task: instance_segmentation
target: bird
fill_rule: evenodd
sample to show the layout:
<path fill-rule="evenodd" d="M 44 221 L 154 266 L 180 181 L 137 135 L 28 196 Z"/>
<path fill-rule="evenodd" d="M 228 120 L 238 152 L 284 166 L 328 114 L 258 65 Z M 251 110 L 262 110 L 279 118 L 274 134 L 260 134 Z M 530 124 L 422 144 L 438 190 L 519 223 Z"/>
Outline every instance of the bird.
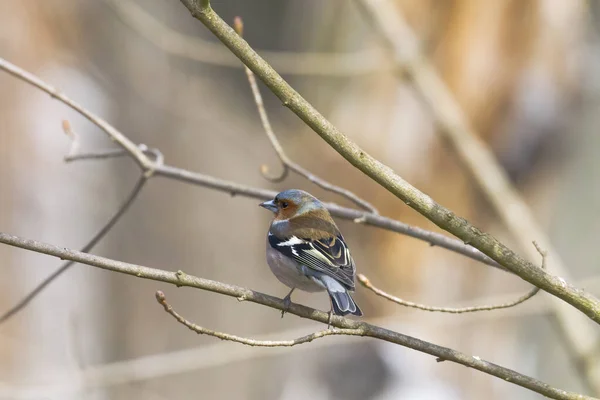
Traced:
<path fill-rule="evenodd" d="M 267 234 L 266 249 L 266 259 L 271 270 L 278 280 L 290 288 L 290 292 L 284 298 L 284 307 L 282 317 L 291 304 L 291 296 L 295 289 L 310 292 L 327 291 L 330 299 L 329 326 L 331 325 L 332 314 L 343 316 L 350 314 L 362 316 L 362 312 L 349 293 L 355 291 L 355 281 L 356 267 L 347 245 L 337 226 L 323 203 L 306 191 L 292 189 L 279 192 L 273 199 L 259 204 L 262 207 L 274 213 L 274 218 L 271 223 Z"/>

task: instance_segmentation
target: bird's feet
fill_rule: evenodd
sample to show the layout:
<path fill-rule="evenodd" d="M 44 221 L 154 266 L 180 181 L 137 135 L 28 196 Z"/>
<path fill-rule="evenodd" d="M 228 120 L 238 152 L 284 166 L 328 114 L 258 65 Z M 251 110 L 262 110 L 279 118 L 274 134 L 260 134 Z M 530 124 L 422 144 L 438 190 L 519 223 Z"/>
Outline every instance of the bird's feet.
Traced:
<path fill-rule="evenodd" d="M 328 330 L 333 329 L 332 324 L 331 326 L 333 312 L 332 311 L 332 310 L 329 311 L 328 324 L 327 328 Z"/>
<path fill-rule="evenodd" d="M 291 293 L 293 292 L 291 292 L 283 298 L 284 309 L 281 312 L 281 318 L 283 318 L 285 313 L 288 311 L 291 305 Z"/>

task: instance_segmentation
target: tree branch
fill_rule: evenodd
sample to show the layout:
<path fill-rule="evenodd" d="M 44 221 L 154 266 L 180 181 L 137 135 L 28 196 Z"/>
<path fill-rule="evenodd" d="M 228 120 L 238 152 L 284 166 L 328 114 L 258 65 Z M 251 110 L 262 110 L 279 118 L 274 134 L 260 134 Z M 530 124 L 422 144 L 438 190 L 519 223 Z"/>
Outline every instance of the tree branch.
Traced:
<path fill-rule="evenodd" d="M 141 278 L 173 284 L 179 287 L 185 286 L 206 290 L 236 298 L 240 301 L 249 301 L 279 310 L 285 310 L 291 314 L 323 323 L 328 323 L 329 313 L 292 303 L 288 309 L 281 299 L 245 288 L 188 275 L 181 271 L 171 272 L 118 261 L 98 256 L 15 236 L 0 232 L 0 243 L 85 264 L 106 270 L 125 274 Z M 332 316 L 331 325 L 340 329 L 361 330 L 364 335 L 413 349 L 437 357 L 438 361 L 451 361 L 497 377 L 514 384 L 531 390 L 554 399 L 579 400 L 591 400 L 591 397 L 556 389 L 545 383 L 504 367 L 486 361 L 476 356 L 469 356 L 463 353 L 364 322 L 338 316 Z"/>
<path fill-rule="evenodd" d="M 520 256 L 489 234 L 483 232 L 465 220 L 439 204 L 394 173 L 392 169 L 372 157 L 342 133 L 297 92 L 224 21 L 211 8 L 208 1 L 190 0 L 180 0 L 188 9 L 193 17 L 197 18 L 249 68 L 259 77 L 280 100 L 344 158 L 412 208 L 440 227 L 481 251 L 523 279 L 570 304 L 581 311 L 596 323 L 600 323 L 600 301 L 595 297 L 540 269 Z"/>

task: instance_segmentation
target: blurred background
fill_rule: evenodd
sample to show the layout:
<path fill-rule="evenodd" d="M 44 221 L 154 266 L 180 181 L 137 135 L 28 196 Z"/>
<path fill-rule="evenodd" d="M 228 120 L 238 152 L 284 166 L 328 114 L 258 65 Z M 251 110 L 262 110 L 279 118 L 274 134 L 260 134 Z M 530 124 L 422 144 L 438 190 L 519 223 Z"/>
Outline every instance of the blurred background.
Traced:
<path fill-rule="evenodd" d="M 490 376 L 401 347 L 367 339 L 332 337 L 289 349 L 250 348 L 191 333 L 165 313 L 154 301 L 154 291 L 162 289 L 173 306 L 190 320 L 209 328 L 254 338 L 289 339 L 324 328 L 319 324 L 289 315 L 282 320 L 278 311 L 206 292 L 175 287 L 76 265 L 16 316 L 0 326 L 0 398 L 5 399 L 378 399 L 538 399 L 539 395 Z M 600 232 L 599 134 L 600 114 L 600 3 L 594 1 L 522 0 L 393 0 L 395 9 L 406 20 L 480 136 L 487 142 L 526 200 L 567 265 L 572 283 L 600 296 L 600 262 L 595 252 Z M 161 149 L 168 164 L 248 185 L 276 190 L 302 188 L 325 200 L 352 207 L 350 202 L 293 175 L 277 185 L 262 178 L 259 168 L 264 163 L 276 174 L 280 164 L 264 133 L 241 65 L 177 0 L 0 0 L 0 56 L 34 73 L 115 126 L 135 142 Z M 213 7 L 228 22 L 237 14 L 245 20 L 245 38 L 307 99 L 347 135 L 425 193 L 522 252 L 451 149 L 437 133 L 435 120 L 409 82 L 391 71 L 390 54 L 354 3 L 346 0 L 214 0 Z M 70 144 L 60 125 L 67 118 L 81 137 L 83 151 L 114 147 L 101 131 L 57 101 L 5 73 L 0 75 L 0 230 L 70 248 L 81 248 L 118 208 L 136 182 L 138 170 L 130 159 L 63 163 Z M 271 275 L 264 259 L 264 239 L 271 216 L 252 200 L 160 178 L 150 180 L 133 206 L 92 253 L 142 265 L 186 272 L 283 297 L 288 290 Z M 359 287 L 355 296 L 369 321 L 506 366 L 562 389 L 596 395 L 600 348 L 585 361 L 576 355 L 544 292 L 516 309 L 448 316 L 406 309 L 379 298 Z M 412 301 L 443 306 L 486 304 L 516 298 L 530 288 L 520 279 L 411 238 L 339 220 L 359 270 L 384 290 Z M 260 84 L 274 129 L 290 157 L 311 171 L 366 198 L 385 215 L 435 231 L 434 226 L 347 163 Z M 0 313 L 9 308 L 61 264 L 57 259 L 0 245 Z M 325 294 L 294 293 L 294 301 L 325 310 L 329 307 Z"/>

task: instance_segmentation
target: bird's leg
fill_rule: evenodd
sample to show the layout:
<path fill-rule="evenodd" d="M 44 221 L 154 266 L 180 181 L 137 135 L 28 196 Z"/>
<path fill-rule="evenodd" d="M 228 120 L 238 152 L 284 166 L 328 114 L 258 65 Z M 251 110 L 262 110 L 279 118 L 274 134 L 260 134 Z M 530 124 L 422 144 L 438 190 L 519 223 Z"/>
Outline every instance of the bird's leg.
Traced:
<path fill-rule="evenodd" d="M 331 297 L 329 297 L 330 301 L 330 308 L 328 320 L 328 324 L 327 329 L 332 329 L 331 325 L 333 313 L 333 303 Z"/>
<path fill-rule="evenodd" d="M 296 288 L 292 288 L 288 294 L 283 298 L 284 308 L 281 312 L 281 318 L 283 318 L 284 314 L 288 311 L 291 305 L 291 296 L 295 289 Z"/>

